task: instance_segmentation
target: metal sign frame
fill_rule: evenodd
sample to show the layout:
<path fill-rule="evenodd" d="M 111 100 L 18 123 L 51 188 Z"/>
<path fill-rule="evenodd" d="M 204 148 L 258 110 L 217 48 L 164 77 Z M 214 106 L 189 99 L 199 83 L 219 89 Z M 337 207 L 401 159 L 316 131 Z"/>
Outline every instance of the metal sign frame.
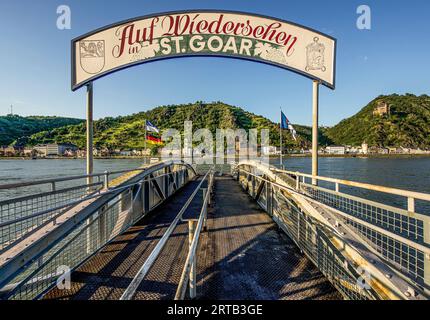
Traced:
<path fill-rule="evenodd" d="M 174 11 L 152 14 L 121 21 L 95 30 L 75 38 L 71 42 L 71 64 L 72 68 L 71 79 L 71 88 L 73 92 L 83 86 L 87 87 L 86 97 L 87 101 L 87 120 L 86 124 L 87 128 L 87 155 L 86 159 L 87 165 L 87 173 L 91 174 L 93 170 L 93 81 L 115 72 L 121 70 L 134 66 L 155 61 L 183 57 L 203 56 L 216 57 L 232 58 L 262 63 L 275 66 L 284 69 L 289 70 L 313 80 L 313 102 L 312 147 L 312 174 L 314 177 L 318 176 L 318 122 L 319 100 L 319 85 L 322 84 L 333 90 L 335 89 L 336 79 L 336 63 L 337 41 L 335 38 L 311 28 L 285 20 L 268 16 L 245 12 L 225 10 L 205 10 L 190 10 Z M 314 37 L 314 43 L 310 43 L 305 47 L 306 53 L 306 60 L 307 66 L 301 70 L 286 64 L 281 64 L 276 62 L 271 59 L 268 60 L 264 58 L 258 59 L 254 57 L 237 54 L 231 54 L 225 53 L 221 54 L 215 53 L 185 52 L 178 54 L 169 54 L 165 56 L 158 56 L 141 59 L 128 63 L 121 64 L 106 71 L 98 73 L 91 77 L 83 79 L 80 83 L 76 83 L 76 44 L 84 39 L 101 32 L 133 22 L 157 17 L 184 14 L 194 14 L 192 13 L 209 14 L 220 14 L 242 15 L 281 23 L 314 33 L 332 41 L 332 75 L 332 84 L 306 71 L 310 70 L 316 70 L 321 69 L 324 73 L 325 67 L 321 60 L 324 60 L 324 54 L 321 58 L 321 51 L 324 51 L 324 47 L 318 43 L 318 37 Z M 90 53 L 90 59 L 95 47 L 96 54 L 96 58 L 102 58 L 97 56 L 100 50 L 97 46 L 102 43 L 103 49 L 100 51 L 105 51 L 105 40 L 88 40 L 92 45 Z M 313 53 L 311 64 L 309 64 L 310 53 Z M 313 184 L 317 185 L 317 179 L 313 179 Z M 102 63 L 106 63 L 104 55 Z M 96 44 L 90 42 L 101 42 Z M 282 156 L 282 146 L 281 148 L 281 158 Z M 82 61 L 80 60 L 82 69 Z M 104 65 L 100 70 L 103 70 Z"/>
<path fill-rule="evenodd" d="M 281 19 L 259 14 L 227 10 L 205 10 L 191 10 L 171 11 L 146 15 L 133 18 L 114 23 L 100 28 L 75 38 L 71 42 L 71 64 L 72 68 L 71 79 L 71 89 L 74 91 L 97 79 L 104 77 L 110 74 L 133 66 L 156 61 L 176 58 L 193 57 L 218 57 L 238 59 L 251 61 L 270 65 L 285 69 L 306 77 L 310 79 L 315 80 L 333 90 L 335 89 L 336 79 L 336 62 L 337 40 L 333 37 L 313 29 L 296 23 Z M 274 21 L 291 25 L 317 34 L 327 38 L 334 42 L 333 53 L 333 85 L 324 80 L 296 68 L 287 66 L 282 64 L 267 60 L 258 59 L 251 56 L 247 57 L 226 53 L 220 53 L 208 54 L 196 52 L 183 54 L 171 54 L 164 56 L 135 61 L 98 74 L 78 84 L 76 82 L 76 55 L 75 44 L 83 39 L 87 38 L 97 33 L 129 23 L 160 16 L 183 14 L 192 14 L 195 13 L 213 13 L 241 15 L 258 18 L 268 19 Z"/>

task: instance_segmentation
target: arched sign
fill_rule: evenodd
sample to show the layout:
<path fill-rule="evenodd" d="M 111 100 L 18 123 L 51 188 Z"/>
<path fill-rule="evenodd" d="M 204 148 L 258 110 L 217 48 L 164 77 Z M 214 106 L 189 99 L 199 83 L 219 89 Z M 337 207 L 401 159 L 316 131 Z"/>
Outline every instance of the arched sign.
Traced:
<path fill-rule="evenodd" d="M 331 89 L 335 88 L 335 66 L 336 40 L 329 36 L 302 26 L 278 19 L 258 15 L 239 12 L 203 10 L 197 11 L 171 12 L 151 15 L 121 22 L 100 29 L 72 40 L 72 90 L 76 90 L 92 81 L 115 71 L 138 64 L 163 59 L 188 56 L 219 56 L 245 59 L 269 64 L 288 69 L 318 81 Z"/>

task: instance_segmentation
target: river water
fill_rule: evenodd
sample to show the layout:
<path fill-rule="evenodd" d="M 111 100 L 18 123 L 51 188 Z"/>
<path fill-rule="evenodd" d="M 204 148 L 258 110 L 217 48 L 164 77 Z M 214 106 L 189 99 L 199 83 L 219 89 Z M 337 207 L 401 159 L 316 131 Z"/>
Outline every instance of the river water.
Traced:
<path fill-rule="evenodd" d="M 323 158 L 319 159 L 319 176 L 325 176 L 409 190 L 421 192 L 430 193 L 430 157 L 366 158 Z M 85 174 L 85 160 L 81 159 L 39 159 L 37 160 L 0 160 L 0 184 L 35 180 Z M 143 159 L 96 159 L 94 163 L 94 173 L 103 172 L 107 170 L 118 170 L 135 168 L 143 164 Z M 289 157 L 284 159 L 284 164 L 287 170 L 311 173 L 311 157 Z M 6 191 L 0 191 L 0 200 L 20 194 L 20 190 Z M 421 207 L 430 214 L 430 204 L 417 204 Z M 394 200 L 395 203 L 403 206 L 405 198 Z M 279 159 L 271 159 L 271 163 L 279 165 Z"/>

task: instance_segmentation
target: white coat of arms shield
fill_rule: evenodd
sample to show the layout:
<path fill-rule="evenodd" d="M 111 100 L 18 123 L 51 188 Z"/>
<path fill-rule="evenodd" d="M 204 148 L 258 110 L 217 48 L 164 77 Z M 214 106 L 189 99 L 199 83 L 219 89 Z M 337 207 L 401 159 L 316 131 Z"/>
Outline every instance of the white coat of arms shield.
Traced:
<path fill-rule="evenodd" d="M 325 46 L 323 44 L 319 43 L 319 38 L 315 37 L 313 43 L 309 44 L 306 48 L 307 60 L 307 65 L 305 69 L 306 71 L 315 70 L 320 70 L 324 72 L 326 71 L 325 62 L 325 58 L 324 54 L 325 50 Z"/>
<path fill-rule="evenodd" d="M 86 40 L 79 42 L 80 54 L 80 62 L 82 69 L 86 72 L 90 74 L 96 74 L 103 70 L 105 63 L 105 44 L 104 40 Z"/>

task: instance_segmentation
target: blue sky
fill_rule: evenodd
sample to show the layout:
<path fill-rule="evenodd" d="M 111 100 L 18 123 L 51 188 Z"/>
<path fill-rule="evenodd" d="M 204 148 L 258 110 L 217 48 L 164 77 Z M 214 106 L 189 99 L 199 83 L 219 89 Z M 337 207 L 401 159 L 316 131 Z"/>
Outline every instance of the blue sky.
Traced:
<path fill-rule="evenodd" d="M 73 1 L 29 0 L 1 0 L 0 5 L 0 116 L 9 113 L 10 105 L 14 104 L 14 112 L 21 115 L 53 115 L 85 118 L 85 88 L 71 93 L 70 86 L 70 39 L 102 26 L 133 17 L 158 12 L 187 9 L 229 9 L 263 14 L 299 23 L 329 34 L 338 39 L 337 86 L 335 91 L 325 88 L 321 88 L 320 111 L 320 125 L 332 125 L 360 110 L 368 102 L 380 94 L 400 93 L 430 94 L 430 58 L 429 23 L 430 2 L 426 0 L 401 1 L 397 0 L 317 0 L 252 1 L 248 0 L 184 1 L 127 1 L 77 0 Z M 223 101 L 278 121 L 280 106 L 293 123 L 311 124 L 311 81 L 294 73 L 267 65 L 233 59 L 219 58 L 180 58 L 150 63 L 127 69 L 94 82 L 94 118 L 124 115 L 146 110 L 159 105 L 194 102 L 198 100 L 209 101 Z M 70 5 L 72 15 L 72 30 L 60 30 L 56 28 L 57 6 L 62 4 Z M 362 4 L 368 4 L 372 11 L 372 30 L 360 30 L 356 28 L 357 7 Z"/>

